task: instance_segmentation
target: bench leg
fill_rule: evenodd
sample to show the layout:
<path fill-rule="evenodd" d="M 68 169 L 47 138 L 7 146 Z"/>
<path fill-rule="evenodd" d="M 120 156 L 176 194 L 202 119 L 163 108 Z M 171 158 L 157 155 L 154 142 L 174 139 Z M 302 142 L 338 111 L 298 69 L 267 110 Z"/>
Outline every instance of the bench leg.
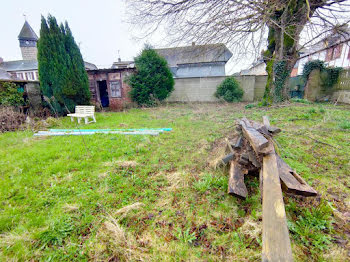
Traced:
<path fill-rule="evenodd" d="M 95 116 L 92 116 L 94 122 L 96 123 L 96 121 Z"/>
<path fill-rule="evenodd" d="M 88 124 L 88 117 L 83 118 L 85 119 L 85 124 Z"/>
<path fill-rule="evenodd" d="M 81 119 L 82 118 L 78 117 L 78 124 L 80 124 Z"/>
<path fill-rule="evenodd" d="M 71 118 L 71 122 L 74 122 L 74 118 L 73 117 L 69 117 Z"/>

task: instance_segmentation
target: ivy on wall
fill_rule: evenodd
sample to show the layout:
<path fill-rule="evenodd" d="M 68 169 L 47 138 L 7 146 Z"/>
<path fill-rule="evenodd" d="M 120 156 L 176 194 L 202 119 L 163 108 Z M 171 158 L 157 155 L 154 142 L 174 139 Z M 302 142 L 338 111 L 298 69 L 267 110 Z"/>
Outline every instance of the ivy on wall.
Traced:
<path fill-rule="evenodd" d="M 330 89 L 336 84 L 343 69 L 342 67 L 327 67 L 324 62 L 324 61 L 317 60 L 313 60 L 306 63 L 304 67 L 303 72 L 302 74 L 304 79 L 307 81 L 312 71 L 316 69 L 319 69 L 322 76 L 324 77 L 321 77 L 322 86 L 325 90 L 329 90 Z"/>
<path fill-rule="evenodd" d="M 10 106 L 19 107 L 25 105 L 25 103 L 22 92 L 19 91 L 19 87 L 15 84 L 10 82 L 2 82 L 4 83 L 0 83 L 0 106 Z"/>

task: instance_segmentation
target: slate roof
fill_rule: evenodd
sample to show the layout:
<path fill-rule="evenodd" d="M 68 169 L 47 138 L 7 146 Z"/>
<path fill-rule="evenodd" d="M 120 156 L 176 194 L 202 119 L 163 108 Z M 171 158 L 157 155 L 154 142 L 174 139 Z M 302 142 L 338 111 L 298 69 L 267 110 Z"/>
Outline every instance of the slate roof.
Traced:
<path fill-rule="evenodd" d="M 18 39 L 23 40 L 38 40 L 38 37 L 32 28 L 26 20 L 22 28 L 18 37 Z"/>
<path fill-rule="evenodd" d="M 96 65 L 88 62 L 84 61 L 85 68 L 88 70 L 94 70 L 98 69 Z"/>
<path fill-rule="evenodd" d="M 0 64 L 0 69 L 2 69 L 8 72 L 15 71 L 29 71 L 38 70 L 38 64 L 37 60 L 18 60 L 16 61 L 7 61 Z M 84 62 L 85 66 L 86 69 L 91 70 L 98 69 L 96 65 L 93 64 L 88 62 Z"/>
<path fill-rule="evenodd" d="M 0 69 L 0 80 L 11 80 L 12 78 L 10 74 L 4 70 L 2 69 Z"/>
<path fill-rule="evenodd" d="M 221 62 L 226 62 L 232 57 L 232 53 L 230 51 L 224 44 L 220 43 L 218 44 L 199 45 L 195 45 L 180 47 L 158 49 L 155 50 L 166 59 L 170 67 L 176 67 L 177 65 L 186 64 L 206 63 Z"/>
<path fill-rule="evenodd" d="M 38 68 L 38 64 L 37 60 L 18 60 L 14 61 L 7 61 L 0 64 L 0 69 L 2 69 L 9 72 L 14 71 L 26 71 L 37 70 Z"/>

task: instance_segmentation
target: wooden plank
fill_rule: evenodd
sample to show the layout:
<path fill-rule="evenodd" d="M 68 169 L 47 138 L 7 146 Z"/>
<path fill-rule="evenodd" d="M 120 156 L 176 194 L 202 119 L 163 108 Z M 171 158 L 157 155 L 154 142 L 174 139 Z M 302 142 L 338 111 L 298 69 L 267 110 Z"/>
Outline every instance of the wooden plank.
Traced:
<path fill-rule="evenodd" d="M 243 143 L 243 137 L 241 136 L 239 136 L 236 141 L 235 145 L 234 146 L 235 149 L 238 149 L 242 147 Z"/>
<path fill-rule="evenodd" d="M 266 125 L 266 127 L 270 133 L 275 134 L 279 133 L 280 131 L 281 133 L 281 129 L 276 127 L 272 127 L 270 124 L 270 122 L 268 116 L 263 116 L 263 123 L 265 127 Z"/>
<path fill-rule="evenodd" d="M 255 129 L 251 127 L 249 127 L 244 124 L 242 126 L 242 130 L 244 137 L 248 140 L 250 144 L 253 148 L 257 155 L 259 154 L 261 150 L 265 148 L 269 145 L 269 141 L 260 133 Z"/>
<path fill-rule="evenodd" d="M 285 192 L 292 193 L 297 195 L 310 196 L 316 196 L 317 192 L 302 179 L 282 158 L 277 155 L 276 156 L 280 179 L 281 180 L 282 188 Z"/>
<path fill-rule="evenodd" d="M 279 261 L 293 261 L 291 246 L 287 224 L 286 216 L 282 193 L 277 163 L 276 154 L 272 153 L 263 157 L 263 202 L 262 206 L 263 212 L 263 221 L 262 238 L 263 244 L 262 257 L 262 261 L 276 262 Z"/>
<path fill-rule="evenodd" d="M 231 164 L 229 174 L 228 193 L 244 199 L 247 197 L 248 192 L 244 182 L 244 177 L 245 173 L 248 173 L 235 161 L 231 161 Z"/>
<path fill-rule="evenodd" d="M 235 154 L 233 153 L 229 153 L 229 154 L 222 158 L 222 160 L 221 160 L 224 165 L 225 165 L 229 162 L 233 160 L 234 160 L 235 156 Z"/>

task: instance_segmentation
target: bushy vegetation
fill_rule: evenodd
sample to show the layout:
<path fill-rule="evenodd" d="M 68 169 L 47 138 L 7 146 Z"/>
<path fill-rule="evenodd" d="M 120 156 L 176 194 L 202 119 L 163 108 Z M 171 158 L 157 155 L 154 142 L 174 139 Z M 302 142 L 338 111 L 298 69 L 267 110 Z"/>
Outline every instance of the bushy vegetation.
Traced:
<path fill-rule="evenodd" d="M 18 87 L 15 83 L 7 82 L 2 82 L 4 83 L 0 83 L 0 106 L 10 106 L 19 107 L 25 105 L 25 103 L 22 92 L 19 92 Z"/>
<path fill-rule="evenodd" d="M 225 100 L 227 102 L 238 102 L 242 99 L 244 92 L 239 83 L 234 77 L 228 77 L 224 80 L 223 80 L 221 84 L 217 87 L 217 92 L 216 90 L 215 95 L 217 98 Z"/>
<path fill-rule="evenodd" d="M 40 38 L 38 42 L 38 56 L 39 76 L 42 92 L 46 98 L 45 101 L 49 104 L 51 109 L 56 113 L 61 114 L 65 112 L 74 112 L 75 105 L 85 105 L 90 103 L 90 95 L 88 79 L 83 59 L 78 46 L 75 41 L 67 22 L 59 26 L 54 16 L 48 15 L 47 21 L 43 16 L 41 20 Z"/>
<path fill-rule="evenodd" d="M 168 97 L 174 88 L 174 80 L 171 72 L 167 65 L 167 61 L 162 57 L 153 49 L 149 46 L 146 46 L 143 50 L 140 55 L 135 58 L 136 74 L 131 75 L 128 81 L 131 87 L 130 95 L 132 99 L 136 103 L 141 106 L 152 106 L 156 105 L 158 101 L 162 101 Z"/>

